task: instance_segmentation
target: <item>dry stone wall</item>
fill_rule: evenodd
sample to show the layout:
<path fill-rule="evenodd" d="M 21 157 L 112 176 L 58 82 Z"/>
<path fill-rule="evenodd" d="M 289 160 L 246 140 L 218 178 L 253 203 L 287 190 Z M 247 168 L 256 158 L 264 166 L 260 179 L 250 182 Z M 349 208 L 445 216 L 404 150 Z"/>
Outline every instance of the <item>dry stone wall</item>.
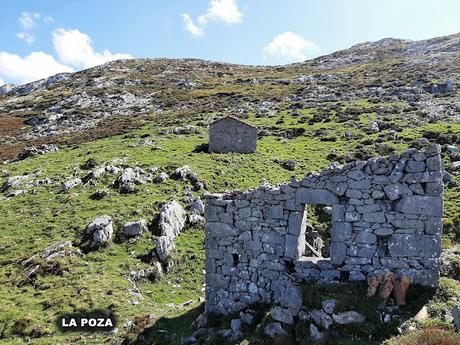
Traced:
<path fill-rule="evenodd" d="M 412 149 L 399 155 L 348 164 L 344 166 L 334 165 L 319 173 L 314 173 L 299 181 L 295 180 L 275 187 L 266 185 L 251 191 L 208 195 L 205 202 L 206 236 L 206 310 L 211 313 L 227 314 L 238 311 L 255 302 L 279 304 L 295 313 L 302 305 L 300 290 L 297 285 L 299 281 L 316 281 L 324 283 L 332 283 L 347 280 L 365 280 L 367 275 L 392 270 L 398 275 L 409 274 L 413 283 L 431 286 L 437 286 L 439 278 L 439 259 L 441 248 L 441 218 L 443 211 L 443 187 L 442 168 L 439 145 L 430 145 L 423 151 Z M 305 213 L 305 204 L 324 204 L 332 206 L 331 255 L 329 259 L 304 257 L 305 243 L 305 227 L 308 217 Z"/>

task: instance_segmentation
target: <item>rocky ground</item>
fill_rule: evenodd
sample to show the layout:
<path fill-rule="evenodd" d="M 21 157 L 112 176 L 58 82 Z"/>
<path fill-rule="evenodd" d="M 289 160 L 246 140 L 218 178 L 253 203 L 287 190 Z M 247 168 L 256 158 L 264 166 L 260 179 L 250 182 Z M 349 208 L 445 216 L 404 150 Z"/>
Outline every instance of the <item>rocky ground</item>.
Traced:
<path fill-rule="evenodd" d="M 460 34 L 418 42 L 390 39 L 357 45 L 346 50 L 298 64 L 273 67 L 254 67 L 195 60 L 138 59 L 114 62 L 73 74 L 64 74 L 22 86 L 0 87 L 0 174 L 0 203 L 2 239 L 0 250 L 0 320 L 0 344 L 107 343 L 137 343 L 178 344 L 195 339 L 220 344 L 225 341 L 253 344 L 282 341 L 301 344 L 329 329 L 316 313 L 334 321 L 333 332 L 351 335 L 334 338 L 336 344 L 379 344 L 387 339 L 388 344 L 412 344 L 427 332 L 454 339 L 452 310 L 459 302 L 459 232 L 460 130 Z M 203 193 L 256 187 L 263 182 L 277 184 L 324 168 L 334 162 L 341 163 L 399 152 L 411 147 L 419 148 L 428 143 L 440 143 L 446 175 L 443 247 L 443 278 L 440 290 L 415 294 L 408 309 L 388 311 L 373 300 L 360 303 L 351 296 L 362 287 L 351 287 L 342 294 L 311 287 L 304 300 L 337 300 L 340 308 L 330 314 L 320 305 L 311 305 L 304 320 L 279 329 L 276 312 L 265 306 L 228 319 L 208 319 L 206 326 L 198 323 L 204 297 L 202 201 Z M 252 155 L 206 154 L 207 124 L 229 113 L 259 127 L 258 153 Z M 116 332 L 108 334 L 58 333 L 53 323 L 59 313 L 99 308 L 112 310 L 120 317 Z M 338 324 L 333 316 L 353 311 L 367 318 L 360 328 Z M 328 236 L 320 210 L 312 209 L 311 223 L 323 235 Z M 418 321 L 413 318 L 425 304 L 429 318 Z M 310 296 L 318 289 L 321 298 Z"/>

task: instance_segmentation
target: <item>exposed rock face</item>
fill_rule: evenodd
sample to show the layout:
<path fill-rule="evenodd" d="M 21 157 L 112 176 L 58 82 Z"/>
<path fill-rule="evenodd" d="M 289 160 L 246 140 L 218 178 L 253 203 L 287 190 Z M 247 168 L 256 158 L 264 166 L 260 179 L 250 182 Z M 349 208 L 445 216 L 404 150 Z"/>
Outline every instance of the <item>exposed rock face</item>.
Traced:
<path fill-rule="evenodd" d="M 287 332 L 283 329 L 282 325 L 278 322 L 274 322 L 266 325 L 266 326 L 264 329 L 264 333 L 268 336 L 272 338 L 283 335 L 287 335 Z"/>
<path fill-rule="evenodd" d="M 155 252 L 158 258 L 161 262 L 166 262 L 171 252 L 175 249 L 175 245 L 173 240 L 171 237 L 165 236 L 161 236 L 156 239 L 156 243 Z"/>
<path fill-rule="evenodd" d="M 174 240 L 180 233 L 184 226 L 186 221 L 186 212 L 177 201 L 173 200 L 163 206 L 160 212 L 159 222 L 158 224 L 162 235 L 156 239 L 156 245 L 154 252 L 158 258 L 163 263 L 167 263 L 167 260 L 171 252 L 175 249 Z"/>
<path fill-rule="evenodd" d="M 134 222 L 130 222 L 125 224 L 122 231 L 124 235 L 131 236 L 140 236 L 143 232 L 147 230 L 147 225 L 145 220 L 141 218 L 141 220 Z"/>
<path fill-rule="evenodd" d="M 74 257 L 82 255 L 80 249 L 73 247 L 71 241 L 65 241 L 61 242 L 55 243 L 45 248 L 41 253 L 33 255 L 29 259 L 25 260 L 21 263 L 24 266 L 30 265 L 32 263 L 37 260 L 42 260 L 49 261 L 65 257 Z"/>
<path fill-rule="evenodd" d="M 29 178 L 29 176 L 27 175 L 20 175 L 16 176 L 13 176 L 7 179 L 0 190 L 1 193 L 6 192 L 12 189 L 18 188 L 18 187 L 22 185 L 23 182 Z"/>
<path fill-rule="evenodd" d="M 173 239 L 180 233 L 183 228 L 185 224 L 186 218 L 186 212 L 182 207 L 177 201 L 173 200 L 163 206 L 160 212 L 159 225 L 160 230 L 162 236 L 166 236 Z"/>
<path fill-rule="evenodd" d="M 363 323 L 366 319 L 365 316 L 355 311 L 349 311 L 342 313 L 338 314 L 334 314 L 333 317 L 334 321 L 339 324 L 359 323 Z"/>
<path fill-rule="evenodd" d="M 207 195 L 205 204 L 206 234 L 206 308 L 208 312 L 227 314 L 244 309 L 248 305 L 255 302 L 276 303 L 283 308 L 299 310 L 301 306 L 301 297 L 296 282 L 301 280 L 325 283 L 338 282 L 345 272 L 349 280 L 365 280 L 367 275 L 393 270 L 397 276 L 404 274 L 411 276 L 411 282 L 436 287 L 439 279 L 441 238 L 441 219 L 443 207 L 443 180 L 439 145 L 430 145 L 423 151 L 411 149 L 399 155 L 348 164 L 344 166 L 332 166 L 318 174 L 314 173 L 301 180 L 274 187 L 266 185 L 250 191 L 225 195 Z M 331 232 L 330 259 L 304 257 L 306 224 L 305 204 L 331 205 Z M 328 315 L 333 306 L 326 306 L 322 314 Z M 280 319 L 285 314 L 277 313 Z"/>
<path fill-rule="evenodd" d="M 86 234 L 91 236 L 92 241 L 91 243 L 91 247 L 97 247 L 103 245 L 112 239 L 113 232 L 113 226 L 112 217 L 104 215 L 94 219 L 87 227 Z"/>
<path fill-rule="evenodd" d="M 62 190 L 65 191 L 72 189 L 81 184 L 82 184 L 82 180 L 79 178 L 73 178 L 63 183 L 61 187 Z"/>
<path fill-rule="evenodd" d="M 48 145 L 44 144 L 42 145 L 38 145 L 40 146 L 26 148 L 18 155 L 17 160 L 23 160 L 37 155 L 41 155 L 52 152 L 56 152 L 59 150 L 57 146 L 52 144 Z"/>

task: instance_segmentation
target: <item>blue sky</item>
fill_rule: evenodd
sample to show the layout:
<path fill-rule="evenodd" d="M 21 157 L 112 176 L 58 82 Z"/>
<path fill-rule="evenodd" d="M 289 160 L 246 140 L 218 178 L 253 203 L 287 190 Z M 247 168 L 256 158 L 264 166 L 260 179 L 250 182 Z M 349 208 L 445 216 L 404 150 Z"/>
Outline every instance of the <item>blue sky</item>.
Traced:
<path fill-rule="evenodd" d="M 376 40 L 387 37 L 406 38 L 417 40 L 460 32 L 460 0 L 287 0 L 283 1 L 267 0 L 78 0 L 16 0 L 0 2 L 0 85 L 4 82 L 24 83 L 64 71 L 75 71 L 118 58 L 141 57 L 191 57 L 245 64 L 279 64 L 300 61 L 349 47 L 357 43 Z"/>

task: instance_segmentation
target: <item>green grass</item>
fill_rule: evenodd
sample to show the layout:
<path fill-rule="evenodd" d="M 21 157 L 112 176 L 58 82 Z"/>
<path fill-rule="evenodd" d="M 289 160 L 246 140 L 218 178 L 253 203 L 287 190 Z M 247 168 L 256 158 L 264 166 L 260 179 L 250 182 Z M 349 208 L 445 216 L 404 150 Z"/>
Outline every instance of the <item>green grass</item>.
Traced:
<path fill-rule="evenodd" d="M 291 111 L 281 111 L 271 118 L 257 118 L 251 113 L 247 121 L 260 126 L 280 128 L 305 128 L 304 134 L 294 139 L 287 139 L 274 136 L 263 137 L 258 142 L 257 153 L 250 155 L 194 153 L 196 146 L 207 142 L 207 134 L 180 135 L 160 135 L 157 124 L 148 124 L 143 128 L 130 133 L 92 141 L 70 147 L 62 147 L 59 152 L 36 157 L 4 166 L 12 176 L 41 171 L 40 178 L 49 177 L 57 182 L 53 185 L 36 187 L 34 193 L 7 199 L 0 195 L 0 205 L 2 241 L 0 250 L 0 343 L 21 343 L 21 339 L 39 344 L 79 343 L 81 334 L 58 334 L 53 323 L 58 313 L 100 308 L 111 308 L 119 315 L 120 325 L 117 335 L 92 335 L 91 343 L 101 343 L 123 338 L 128 332 L 122 325 L 140 315 L 150 315 L 164 323 L 171 333 L 177 333 L 174 342 L 180 341 L 180 335 L 190 334 L 189 326 L 181 326 L 196 317 L 199 297 L 204 298 L 203 285 L 204 236 L 202 227 L 187 229 L 177 240 L 177 264 L 167 276 L 157 282 L 140 282 L 138 286 L 144 298 L 133 305 L 134 298 L 126 290 L 132 286 L 128 279 L 129 270 L 149 267 L 139 259 L 154 248 L 153 236 L 149 231 L 136 241 L 116 242 L 105 248 L 87 255 L 61 261 L 64 274 L 39 276 L 33 284 L 20 285 L 24 272 L 19 262 L 55 242 L 69 240 L 77 244 L 86 225 L 96 216 L 107 214 L 114 218 L 117 232 L 122 224 L 142 217 L 150 221 L 155 217 L 162 202 L 173 199 L 181 200 L 191 186 L 186 182 L 169 180 L 163 184 L 150 183 L 139 186 L 136 194 L 121 195 L 111 186 L 115 176 L 106 175 L 94 185 L 80 186 L 66 193 L 60 193 L 59 184 L 75 170 L 81 174 L 80 165 L 92 156 L 100 163 L 122 159 L 125 166 L 156 167 L 169 173 L 183 165 L 189 165 L 207 185 L 210 193 L 258 187 L 264 180 L 274 184 L 289 181 L 292 175 L 299 179 L 311 172 L 321 170 L 329 164 L 328 153 L 354 154 L 363 138 L 378 139 L 378 134 L 366 135 L 365 130 L 376 115 L 365 100 L 349 105 L 371 109 L 358 118 L 358 125 L 351 123 L 321 122 L 309 124 L 297 122 L 302 115 L 311 120 L 314 109 L 302 110 L 299 116 L 292 116 Z M 418 128 L 404 127 L 399 139 L 383 141 L 400 152 L 408 147 L 408 142 L 417 138 L 426 130 L 460 133 L 459 125 L 431 124 Z M 452 221 L 460 212 L 460 205 L 456 201 L 460 196 L 460 187 L 445 189 L 445 218 Z M 147 134 L 162 148 L 153 152 L 150 147 L 130 147 Z M 362 336 L 376 332 L 389 335 L 384 328 L 364 328 L 352 330 Z M 109 189 L 109 196 L 98 201 L 89 198 L 98 189 Z M 295 159 L 297 163 L 294 172 L 283 169 L 281 163 L 288 159 Z M 334 137 L 336 141 L 322 141 L 316 132 L 322 129 L 329 131 L 326 136 Z M 453 225 L 444 236 L 451 241 L 455 241 Z M 359 307 L 360 300 L 348 295 L 346 301 Z M 364 145 L 371 155 L 376 153 L 375 145 Z M 345 131 L 353 134 L 353 139 L 345 139 Z M 177 119 L 174 124 L 186 123 L 186 119 Z M 191 300 L 192 304 L 185 306 L 181 304 Z M 454 179 L 459 182 L 459 176 L 455 174 Z M 6 179 L 0 178 L 0 185 Z"/>

